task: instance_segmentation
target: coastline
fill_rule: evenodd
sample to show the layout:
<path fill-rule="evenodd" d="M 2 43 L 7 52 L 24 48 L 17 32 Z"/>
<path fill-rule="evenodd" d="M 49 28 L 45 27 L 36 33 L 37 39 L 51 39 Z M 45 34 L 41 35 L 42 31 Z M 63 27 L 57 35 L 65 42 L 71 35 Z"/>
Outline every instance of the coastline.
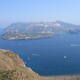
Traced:
<path fill-rule="evenodd" d="M 50 76 L 42 76 L 44 79 L 49 80 L 80 80 L 80 74 L 76 75 L 62 75 Z"/>
<path fill-rule="evenodd" d="M 20 37 L 18 38 L 10 36 L 6 36 L 5 38 L 5 36 L 1 36 L 0 38 L 1 38 L 5 40 L 29 40 L 38 39 L 49 38 L 53 36 L 54 35 L 44 35 L 46 36 L 41 35 L 39 36 L 33 36 L 32 38 L 32 36 L 21 38 Z"/>

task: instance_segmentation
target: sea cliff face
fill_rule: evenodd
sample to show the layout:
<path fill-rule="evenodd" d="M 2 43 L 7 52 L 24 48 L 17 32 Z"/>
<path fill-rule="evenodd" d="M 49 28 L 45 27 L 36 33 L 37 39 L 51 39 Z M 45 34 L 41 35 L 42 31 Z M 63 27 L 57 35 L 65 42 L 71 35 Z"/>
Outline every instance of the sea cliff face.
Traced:
<path fill-rule="evenodd" d="M 46 80 L 33 71 L 31 71 L 33 70 L 29 68 L 27 67 L 26 67 L 23 61 L 23 60 L 20 59 L 18 55 L 8 50 L 2 50 L 1 48 L 0 53 L 0 80 Z"/>

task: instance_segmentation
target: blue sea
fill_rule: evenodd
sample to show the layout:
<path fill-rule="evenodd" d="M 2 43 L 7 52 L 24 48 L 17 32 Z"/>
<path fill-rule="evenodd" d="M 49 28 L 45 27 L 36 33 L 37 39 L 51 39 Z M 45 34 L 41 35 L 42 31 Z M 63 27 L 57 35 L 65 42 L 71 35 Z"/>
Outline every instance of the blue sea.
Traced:
<path fill-rule="evenodd" d="M 0 48 L 3 49 L 11 50 L 17 53 L 24 61 L 27 66 L 32 68 L 33 70 L 41 75 L 51 76 L 54 75 L 65 75 L 80 74 L 80 34 L 60 34 L 55 36 L 54 36 L 50 38 L 39 39 L 25 40 L 6 40 L 0 39 Z"/>

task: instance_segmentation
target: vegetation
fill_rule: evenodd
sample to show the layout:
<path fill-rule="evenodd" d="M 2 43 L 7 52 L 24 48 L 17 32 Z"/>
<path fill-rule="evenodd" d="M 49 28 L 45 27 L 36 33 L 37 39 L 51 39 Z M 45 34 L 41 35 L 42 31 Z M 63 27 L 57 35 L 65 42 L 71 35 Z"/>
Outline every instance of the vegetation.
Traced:
<path fill-rule="evenodd" d="M 18 55 L 10 51 L 6 50 L 0 50 L 0 80 L 45 80 L 43 78 L 38 75 L 38 74 L 34 72 L 29 68 L 25 66 L 24 67 L 24 62 L 20 59 Z"/>
<path fill-rule="evenodd" d="M 0 71 L 0 80 L 12 80 L 12 78 L 14 70 L 10 71 Z"/>

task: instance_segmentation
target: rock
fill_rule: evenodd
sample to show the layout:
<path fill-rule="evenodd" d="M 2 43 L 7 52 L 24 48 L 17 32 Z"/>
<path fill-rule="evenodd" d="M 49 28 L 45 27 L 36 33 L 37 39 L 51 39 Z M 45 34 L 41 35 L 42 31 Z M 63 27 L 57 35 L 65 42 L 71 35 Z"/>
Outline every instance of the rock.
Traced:
<path fill-rule="evenodd" d="M 2 50 L 1 48 L 0 53 L 0 80 L 46 80 L 40 76 L 32 70 L 32 69 L 25 66 L 23 65 L 25 65 L 22 59 L 20 59 L 20 57 L 16 54 L 8 50 Z"/>

